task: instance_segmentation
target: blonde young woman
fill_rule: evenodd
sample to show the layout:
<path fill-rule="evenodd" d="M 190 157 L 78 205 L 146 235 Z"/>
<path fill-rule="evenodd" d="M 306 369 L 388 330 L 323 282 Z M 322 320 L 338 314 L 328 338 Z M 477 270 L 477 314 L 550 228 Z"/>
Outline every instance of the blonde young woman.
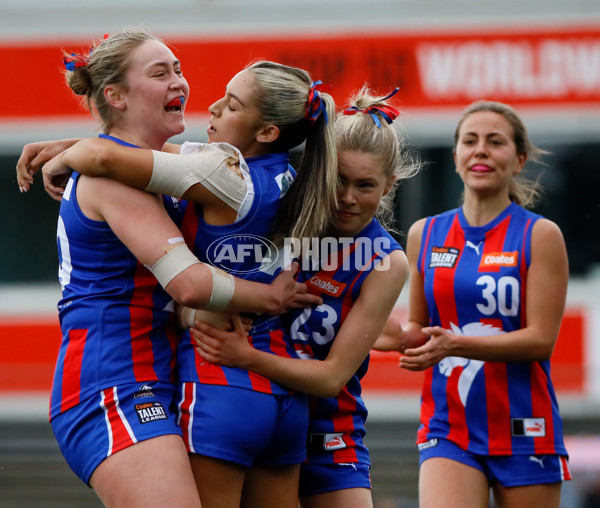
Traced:
<path fill-rule="evenodd" d="M 327 248 L 309 257 L 304 253 L 298 278 L 306 283 L 310 292 L 323 298 L 323 304 L 288 315 L 287 330 L 296 351 L 296 358 L 275 357 L 252 348 L 239 325 L 236 333 L 224 332 L 199 321 L 191 333 L 199 342 L 198 350 L 204 358 L 227 365 L 236 365 L 260 374 L 290 388 L 310 395 L 310 405 L 307 460 L 300 466 L 299 501 L 303 508 L 339 506 L 354 508 L 372 508 L 369 453 L 363 440 L 367 410 L 361 396 L 361 380 L 368 368 L 368 354 L 384 325 L 405 282 L 408 266 L 403 250 L 375 217 L 390 219 L 393 189 L 400 181 L 413 175 L 419 166 L 409 157 L 392 124 L 398 112 L 387 103 L 388 97 L 376 96 L 364 87 L 351 101 L 351 106 L 335 121 L 340 183 L 337 208 L 329 226 Z"/>
<path fill-rule="evenodd" d="M 215 263 L 209 247 L 223 238 L 234 239 L 227 246 L 234 250 L 249 238 L 296 236 L 322 236 L 334 209 L 337 169 L 332 121 L 335 111 L 333 101 L 305 71 L 272 62 L 257 62 L 235 75 L 228 84 L 225 95 L 208 109 L 211 114 L 208 145 L 185 144 L 180 155 L 118 147 L 100 140 L 82 140 L 44 167 L 47 187 L 57 197 L 63 190 L 52 184 L 69 166 L 87 174 L 113 177 L 140 188 L 187 198 L 191 201 L 168 200 L 187 241 L 202 260 Z M 200 361 L 188 335 L 178 347 L 177 374 L 181 383 L 178 403 L 180 420 L 203 506 L 239 506 L 243 488 L 256 492 L 261 506 L 293 506 L 297 498 L 297 471 L 306 454 L 304 444 L 307 421 L 305 396 L 295 394 L 271 381 L 243 370 L 220 367 Z M 294 354 L 280 333 L 281 323 L 264 315 L 256 315 L 251 333 L 255 347 L 279 354 Z M 271 281 L 281 267 L 277 265 L 263 266 L 256 260 L 241 256 L 220 266 L 228 271 L 252 280 Z M 305 148 L 297 173 L 289 164 L 289 150 L 305 140 Z M 220 160 L 239 159 L 239 171 L 217 170 L 211 162 L 215 153 Z M 29 152 L 43 153 L 47 145 L 37 144 Z M 246 473 L 251 466 L 252 478 L 246 479 Z"/>
<path fill-rule="evenodd" d="M 195 307 L 264 311 L 275 313 L 284 311 L 297 288 L 290 275 L 287 282 L 282 279 L 272 286 L 234 279 L 200 263 L 184 244 L 180 232 L 157 197 L 107 179 L 94 179 L 73 173 L 64 189 L 58 223 L 59 277 L 64 295 L 58 305 L 63 338 L 55 370 L 50 407 L 50 421 L 62 452 L 74 472 L 97 493 L 106 506 L 201 506 L 172 403 L 175 392 L 173 371 L 178 335 L 172 325 L 172 298 Z M 75 93 L 85 97 L 100 119 L 106 144 L 160 149 L 169 137 L 184 130 L 183 106 L 189 90 L 176 57 L 159 39 L 142 30 L 126 29 L 105 39 L 88 55 L 69 55 L 66 59 L 68 84 Z M 21 187 L 26 189 L 32 177 L 26 164 L 18 174 Z M 152 491 L 150 499 L 138 493 Z"/>

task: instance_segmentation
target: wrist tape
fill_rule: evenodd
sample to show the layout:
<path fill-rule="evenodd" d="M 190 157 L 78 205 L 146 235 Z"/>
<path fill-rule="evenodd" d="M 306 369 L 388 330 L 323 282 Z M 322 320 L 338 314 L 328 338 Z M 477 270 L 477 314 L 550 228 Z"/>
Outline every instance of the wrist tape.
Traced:
<path fill-rule="evenodd" d="M 183 329 L 187 329 L 191 328 L 195 326 L 195 321 L 196 309 L 178 305 L 177 308 L 177 312 L 179 324 Z"/>

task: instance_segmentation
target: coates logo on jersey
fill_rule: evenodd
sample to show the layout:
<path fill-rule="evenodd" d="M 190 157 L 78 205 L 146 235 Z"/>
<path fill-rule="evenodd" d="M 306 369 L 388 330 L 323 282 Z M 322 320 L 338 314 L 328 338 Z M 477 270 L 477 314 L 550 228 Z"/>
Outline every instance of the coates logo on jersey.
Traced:
<path fill-rule="evenodd" d="M 320 273 L 311 277 L 307 282 L 307 286 L 309 286 L 309 292 L 315 292 L 311 291 L 311 287 L 316 289 L 316 293 L 324 292 L 329 294 L 333 296 L 339 296 L 343 291 L 348 284 L 340 282 L 332 279 Z"/>
<path fill-rule="evenodd" d="M 429 266 L 429 268 L 435 268 L 442 267 L 453 268 L 455 265 L 459 255 L 460 251 L 453 247 L 441 247 L 433 246 L 431 250 L 431 256 Z"/>
<path fill-rule="evenodd" d="M 518 251 L 511 252 L 497 252 L 487 253 L 482 256 L 479 268 L 481 270 L 496 270 L 502 267 L 513 267 L 517 266 L 518 258 Z"/>
<path fill-rule="evenodd" d="M 251 273 L 259 271 L 266 271 L 278 261 L 278 251 L 274 243 L 267 239 L 256 235 L 242 234 L 224 235 L 224 237 L 211 243 L 208 248 L 206 254 L 209 263 L 214 266 L 230 273 L 239 274 Z"/>

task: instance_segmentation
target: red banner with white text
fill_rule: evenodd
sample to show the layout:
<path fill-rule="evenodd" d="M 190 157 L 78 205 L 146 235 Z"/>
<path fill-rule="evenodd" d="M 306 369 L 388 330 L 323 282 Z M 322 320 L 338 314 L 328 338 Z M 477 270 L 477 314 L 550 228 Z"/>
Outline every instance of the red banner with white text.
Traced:
<path fill-rule="evenodd" d="M 178 58 L 192 89 L 187 111 L 203 115 L 211 103 L 222 96 L 228 80 L 252 60 L 269 59 L 310 70 L 313 78 L 332 84 L 334 98 L 341 105 L 350 94 L 367 82 L 376 90 L 386 92 L 399 86 L 398 105 L 405 109 L 455 109 L 481 98 L 503 101 L 516 106 L 563 108 L 600 109 L 600 26 L 585 27 L 521 28 L 510 30 L 437 30 L 375 35 L 293 36 L 220 40 L 188 37 L 180 40 L 167 40 Z M 0 59 L 5 69 L 13 69 L 13 78 L 0 81 L 0 123 L 15 119 L 33 119 L 48 123 L 52 117 L 79 118 L 88 114 L 68 89 L 62 77 L 62 51 L 87 51 L 92 39 L 51 42 L 0 42 Z"/>

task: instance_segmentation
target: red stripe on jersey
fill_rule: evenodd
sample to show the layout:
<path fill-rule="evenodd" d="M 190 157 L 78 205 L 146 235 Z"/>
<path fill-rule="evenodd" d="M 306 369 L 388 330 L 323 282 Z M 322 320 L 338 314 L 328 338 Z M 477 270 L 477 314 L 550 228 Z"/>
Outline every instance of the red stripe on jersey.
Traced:
<path fill-rule="evenodd" d="M 119 401 L 116 395 L 116 388 L 113 387 L 102 391 L 103 397 L 103 404 L 106 416 L 108 420 L 108 428 L 111 438 L 111 446 L 108 455 L 113 454 L 132 445 L 136 442 L 132 437 L 122 418 L 119 406 Z"/>
<path fill-rule="evenodd" d="M 510 406 L 508 392 L 508 378 L 506 364 L 497 362 L 484 362 L 484 372 L 486 388 L 486 398 L 488 430 L 488 450 L 501 450 L 505 453 L 512 453 L 511 429 L 510 424 Z"/>
<path fill-rule="evenodd" d="M 458 256 L 452 267 L 439 267 L 434 270 L 432 289 L 435 305 L 438 311 L 441 328 L 451 329 L 453 324 L 458 326 L 459 320 L 454 295 L 454 281 L 456 273 L 456 269 L 460 262 L 465 242 L 464 232 L 460 224 L 458 213 L 453 219 L 443 243 L 440 247 L 455 248 L 459 251 Z M 463 372 L 464 367 L 455 367 L 446 381 L 446 401 L 448 414 L 447 416 L 449 427 L 447 439 L 455 443 L 463 449 L 468 449 L 469 437 L 465 408 L 459 397 L 458 384 L 460 376 Z M 427 258 L 426 253 L 435 246 L 431 246 L 424 253 L 423 259 Z"/>
<path fill-rule="evenodd" d="M 283 331 L 279 330 L 276 330 L 269 333 L 269 349 L 275 354 L 279 356 L 290 357 L 285 347 L 285 340 Z M 271 381 L 265 377 L 250 371 L 248 371 L 248 377 L 251 383 L 253 391 L 256 391 L 266 393 L 272 393 Z"/>
<path fill-rule="evenodd" d="M 130 304 L 131 350 L 132 355 L 131 359 L 134 375 L 137 381 L 149 381 L 159 379 L 154 369 L 154 356 L 150 337 L 150 333 L 153 329 L 153 311 L 152 286 L 156 287 L 157 283 L 154 278 L 146 268 L 138 262 L 134 279 L 134 288 Z"/>
<path fill-rule="evenodd" d="M 484 371 L 486 387 L 486 395 L 488 435 L 488 450 L 506 450 L 506 453 L 511 453 L 512 447 L 510 420 L 510 406 L 506 365 L 504 363 L 486 362 L 484 366 Z M 482 253 L 482 260 L 487 254 L 503 252 L 505 244 L 507 231 L 510 224 L 511 216 L 508 216 L 495 227 L 487 232 Z M 484 266 L 480 263 L 479 272 L 498 272 L 501 267 L 500 263 Z M 494 319 L 482 319 L 481 322 L 503 329 L 502 322 Z"/>
<path fill-rule="evenodd" d="M 545 436 L 534 437 L 535 454 L 556 453 L 554 445 L 554 438 L 555 434 L 551 400 L 548 391 L 548 379 L 544 371 L 538 362 L 531 362 L 531 378 L 532 416 L 535 418 L 544 418 L 545 424 Z"/>
<path fill-rule="evenodd" d="M 434 300 L 438 309 L 441 326 L 446 329 L 451 329 L 450 323 L 457 325 L 458 321 L 456 306 L 453 298 L 455 272 L 460 260 L 462 253 L 461 249 L 464 244 L 464 234 L 460 225 L 457 214 L 455 217 L 444 242 L 444 247 L 454 247 L 460 250 L 458 257 L 452 268 L 436 268 L 434 273 L 433 290 Z M 448 298 L 450 292 L 452 297 Z"/>
<path fill-rule="evenodd" d="M 269 348 L 276 356 L 291 357 L 286 348 L 286 338 L 282 330 L 276 330 L 269 333 L 271 338 Z"/>
<path fill-rule="evenodd" d="M 346 448 L 333 451 L 333 460 L 335 463 L 346 462 L 357 462 L 356 449 L 356 444 L 350 435 L 354 428 L 353 415 L 357 410 L 356 400 L 348 391 L 347 385 L 345 386 L 337 397 L 338 407 L 338 412 L 332 418 L 333 428 L 333 432 L 342 432 Z"/>
<path fill-rule="evenodd" d="M 268 379 L 262 376 L 251 371 L 248 371 L 248 377 L 252 387 L 252 390 L 255 391 L 265 393 L 272 393 L 272 390 L 270 382 Z"/>
<path fill-rule="evenodd" d="M 194 348 L 195 352 L 194 359 L 195 357 L 195 366 L 198 377 L 199 383 L 226 386 L 228 383 L 222 367 L 218 365 L 208 362 L 202 357 L 196 348 Z"/>
<path fill-rule="evenodd" d="M 488 450 L 507 450 L 507 453 L 511 453 L 512 447 L 510 420 L 510 404 L 508 386 L 508 375 L 505 363 L 489 362 L 484 362 L 484 377 L 486 385 L 486 397 L 488 433 Z M 482 318 L 480 323 L 487 324 L 498 329 L 502 329 L 502 320 L 493 318 Z"/>
<path fill-rule="evenodd" d="M 189 248 L 194 252 L 195 237 L 198 231 L 199 223 L 198 217 L 195 211 L 194 204 L 190 202 L 187 207 L 185 211 L 181 227 L 180 229 L 182 233 L 184 239 Z"/>
<path fill-rule="evenodd" d="M 170 380 L 171 382 L 175 382 L 176 353 L 178 345 L 180 338 L 180 333 L 176 330 L 175 326 L 171 327 L 167 327 L 166 330 L 167 338 L 169 342 L 171 350 L 171 354 L 170 367 L 171 367 Z"/>
<path fill-rule="evenodd" d="M 340 323 L 343 323 L 346 317 L 350 311 L 354 302 L 353 297 L 353 287 L 357 282 L 364 272 L 359 270 L 356 276 L 349 285 L 348 289 L 345 293 L 341 308 L 341 314 Z M 368 267 L 373 265 L 375 260 L 377 259 L 378 255 L 375 253 L 370 259 L 364 263 L 363 268 Z"/>
<path fill-rule="evenodd" d="M 434 366 L 425 371 L 425 375 L 423 381 L 423 388 L 421 391 L 421 426 L 417 434 L 417 443 L 426 443 L 429 430 L 429 423 L 435 412 L 435 400 L 431 392 Z M 431 232 L 435 223 L 436 219 L 429 220 L 429 227 L 425 236 L 425 240 L 421 239 L 423 247 L 421 250 L 421 265 L 419 269 L 423 278 L 425 273 L 425 260 L 429 246 L 429 241 L 431 237 Z"/>
<path fill-rule="evenodd" d="M 425 372 L 423 386 L 421 397 L 421 421 L 422 425 L 419 429 L 417 435 L 417 443 L 422 443 L 427 441 L 427 435 L 429 431 L 429 422 L 435 411 L 435 401 L 431 393 L 433 370 L 436 366 L 428 368 Z"/>
<path fill-rule="evenodd" d="M 509 216 L 492 229 L 487 232 L 484 244 L 484 249 L 482 253 L 482 259 L 484 259 L 488 254 L 502 252 L 503 250 L 507 231 L 510 221 L 510 216 Z M 498 265 L 482 266 L 480 263 L 478 271 L 493 272 L 498 272 L 502 266 Z"/>
<path fill-rule="evenodd" d="M 343 323 L 346 317 L 350 311 L 354 301 L 352 298 L 353 286 L 362 274 L 359 270 L 356 276 L 349 285 L 344 294 L 341 307 L 340 323 Z M 337 269 L 331 274 L 332 278 L 339 270 L 344 268 L 344 263 L 346 259 L 350 259 L 352 255 L 355 251 L 358 244 L 354 241 L 351 245 L 337 252 Z M 378 255 L 374 255 L 370 261 L 371 263 Z M 364 266 L 368 266 L 369 262 L 365 262 Z"/>
<path fill-rule="evenodd" d="M 362 274 L 360 271 L 356 276 L 349 285 L 347 290 L 344 295 L 340 309 L 340 323 L 343 323 L 349 312 L 351 311 L 354 301 L 352 297 L 353 293 L 353 288 Z"/>
<path fill-rule="evenodd" d="M 508 392 L 508 380 L 506 367 L 506 363 L 484 362 L 484 377 L 486 385 L 486 401 L 488 420 L 488 450 L 512 450 L 510 419 L 510 404 Z M 482 318 L 480 322 L 502 330 L 502 320 L 494 318 Z M 493 417 L 489 415 L 497 415 Z"/>
<path fill-rule="evenodd" d="M 529 229 L 532 225 L 532 221 L 528 220 L 524 230 L 522 247 L 521 247 L 520 272 L 521 282 L 520 295 L 521 309 L 520 307 L 521 324 L 521 328 L 525 328 L 527 326 L 526 305 L 527 274 L 528 267 L 527 264 L 527 260 L 525 254 L 527 251 L 527 238 Z"/>
<path fill-rule="evenodd" d="M 80 402 L 81 380 L 81 370 L 88 329 L 75 329 L 68 332 L 69 341 L 65 355 L 63 366 L 62 379 L 61 412 L 63 412 L 79 403 Z"/>
<path fill-rule="evenodd" d="M 351 244 L 341 250 L 336 252 L 332 254 L 332 257 L 337 255 L 337 268 L 333 272 L 333 274 L 338 273 L 336 272 L 344 267 L 343 263 L 345 259 L 349 259 L 356 249 L 357 245 L 356 241 L 351 243 Z"/>
<path fill-rule="evenodd" d="M 446 391 L 450 395 L 447 397 L 448 411 L 448 421 L 450 428 L 447 439 L 455 443 L 461 448 L 467 450 L 469 443 L 469 439 L 468 428 L 466 424 L 466 418 L 465 409 L 458 395 L 458 382 L 465 367 L 455 367 L 448 378 Z"/>

